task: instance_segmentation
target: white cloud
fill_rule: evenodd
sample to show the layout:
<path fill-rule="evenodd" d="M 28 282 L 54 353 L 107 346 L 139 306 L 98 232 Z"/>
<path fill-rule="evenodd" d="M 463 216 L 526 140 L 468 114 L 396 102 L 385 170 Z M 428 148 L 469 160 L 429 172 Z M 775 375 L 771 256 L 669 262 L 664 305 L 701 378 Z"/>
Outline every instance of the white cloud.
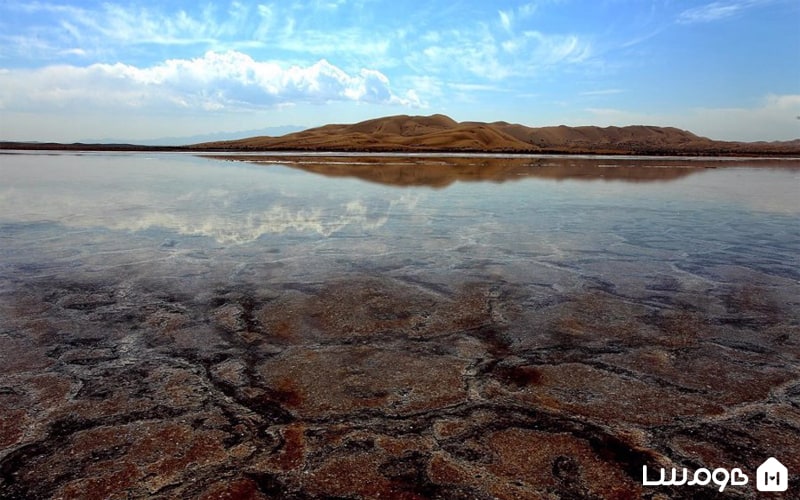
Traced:
<path fill-rule="evenodd" d="M 737 15 L 750 8 L 768 3 L 771 0 L 726 0 L 722 1 L 717 1 L 682 11 L 678 17 L 678 22 L 684 24 L 702 23 L 718 21 Z"/>
<path fill-rule="evenodd" d="M 447 85 L 450 88 L 458 91 L 467 92 L 498 92 L 505 93 L 511 91 L 503 86 L 495 85 L 452 82 Z"/>
<path fill-rule="evenodd" d="M 516 14 L 521 18 L 528 18 L 534 15 L 541 7 L 545 7 L 549 4 L 556 4 L 561 2 L 561 0 L 538 0 L 526 3 L 516 8 Z"/>
<path fill-rule="evenodd" d="M 348 28 L 329 32 L 317 30 L 304 30 L 301 36 L 286 36 L 275 42 L 282 49 L 295 52 L 315 55 L 337 53 L 347 54 L 352 57 L 366 57 L 369 61 L 380 62 L 383 66 L 395 64 L 388 55 L 391 42 L 390 40 L 360 28 Z"/>
<path fill-rule="evenodd" d="M 339 60 L 367 60 L 372 65 L 393 63 L 387 54 L 391 37 L 367 27 L 341 25 L 332 31 L 326 18 L 346 2 L 339 1 L 314 1 L 311 5 L 285 4 L 247 4 L 235 1 L 227 5 L 211 3 L 188 10 L 172 10 L 164 7 L 123 4 L 108 2 L 94 8 L 61 5 L 43 2 L 17 3 L 9 5 L 14 10 L 57 17 L 59 21 L 24 31 L 14 35 L 25 43 L 6 43 L 7 50 L 16 51 L 17 56 L 34 56 L 41 59 L 52 59 L 53 47 L 73 46 L 100 59 L 116 58 L 120 54 L 128 54 L 148 50 L 146 46 L 192 47 L 196 50 L 220 51 L 248 47 L 270 48 L 318 57 L 328 57 L 337 53 Z M 11 35 L 0 34 L 0 40 L 11 40 Z M 28 46 L 27 54 L 21 49 Z"/>
<path fill-rule="evenodd" d="M 612 89 L 602 89 L 586 91 L 580 92 L 579 95 L 584 96 L 597 96 L 612 95 L 619 94 L 625 91 L 621 89 L 614 88 Z"/>
<path fill-rule="evenodd" d="M 270 52 L 271 57 L 307 63 L 321 58 L 335 59 L 346 71 L 355 72 L 363 65 L 383 70 L 408 63 L 417 75 L 430 75 L 433 67 L 440 75 L 447 72 L 441 65 L 483 78 L 498 80 L 517 75 L 529 75 L 545 67 L 576 62 L 588 53 L 589 44 L 575 35 L 559 33 L 549 34 L 537 30 L 519 31 L 520 24 L 534 15 L 542 5 L 555 3 L 559 0 L 538 0 L 510 9 L 497 11 L 498 17 L 493 20 L 454 18 L 436 29 L 424 29 L 431 23 L 411 15 L 407 23 L 379 23 L 377 28 L 368 23 L 335 23 L 334 29 L 330 17 L 346 8 L 355 15 L 359 7 L 340 0 L 314 0 L 300 4 L 275 3 L 252 4 L 234 1 L 226 5 L 215 3 L 178 9 L 163 6 L 126 4 L 108 2 L 92 7 L 68 6 L 45 2 L 17 2 L 11 1 L 9 10 L 58 17 L 57 22 L 0 36 L 10 54 L 30 60 L 52 60 L 54 54 L 79 56 L 99 60 L 126 60 L 150 52 L 152 46 L 170 46 L 173 53 L 183 54 L 211 50 L 216 52 L 254 48 Z M 360 9 L 358 15 L 373 16 L 372 9 Z M 11 36 L 20 39 L 11 44 Z M 62 51 L 69 46 L 69 55 Z"/>
<path fill-rule="evenodd" d="M 765 98 L 765 107 L 781 110 L 791 110 L 800 111 L 800 94 L 779 95 L 771 94 Z"/>
<path fill-rule="evenodd" d="M 322 103 L 332 101 L 343 101 L 416 106 L 421 104 L 413 91 L 401 97 L 393 92 L 388 78 L 378 70 L 364 68 L 354 73 L 348 73 L 323 59 L 311 65 L 287 67 L 274 62 L 256 61 L 248 55 L 237 51 L 210 52 L 201 57 L 190 59 L 173 59 L 148 67 L 139 67 L 123 64 L 95 64 L 85 67 L 58 65 L 29 70 L 9 69 L 0 74 L 0 101 L 21 110 L 86 106 L 95 106 L 132 108 L 170 105 L 179 107 L 208 110 L 265 107 L 293 103 Z"/>
<path fill-rule="evenodd" d="M 427 96 L 440 97 L 444 95 L 444 83 L 440 78 L 429 76 L 410 75 L 402 78 L 402 82 L 408 82 L 408 86 Z"/>
<path fill-rule="evenodd" d="M 513 19 L 513 12 L 500 10 L 499 15 L 501 24 L 506 31 L 511 31 Z"/>
<path fill-rule="evenodd" d="M 800 113 L 800 95 L 770 95 L 765 97 L 760 106 L 748 108 L 699 108 L 694 110 L 690 119 L 699 130 L 705 130 L 704 134 L 714 137 L 725 137 L 734 140 L 746 140 L 750 141 L 763 140 L 767 141 L 800 139 L 800 122 L 797 118 Z"/>
<path fill-rule="evenodd" d="M 408 56 L 405 61 L 413 68 L 425 69 L 428 73 L 454 75 L 458 78 L 470 75 L 493 81 L 497 81 L 516 76 L 531 76 L 552 67 L 579 63 L 588 59 L 591 54 L 591 44 L 575 35 L 549 34 L 533 30 L 496 33 L 488 25 L 481 25 L 475 29 L 465 30 L 453 30 L 425 35 L 424 39 L 431 40 L 431 44 Z"/>
<path fill-rule="evenodd" d="M 44 12 L 58 15 L 61 19 L 59 27 L 76 39 L 85 39 L 99 36 L 104 40 L 137 44 L 142 43 L 175 44 L 207 43 L 226 33 L 231 34 L 247 20 L 248 11 L 237 7 L 241 4 L 233 3 L 226 16 L 219 21 L 216 13 L 211 5 L 206 6 L 198 16 L 193 16 L 182 10 L 172 13 L 141 7 L 124 6 L 112 3 L 103 3 L 99 10 L 41 2 L 32 2 L 17 6 L 22 10 L 30 12 Z"/>
<path fill-rule="evenodd" d="M 764 97 L 758 106 L 747 108 L 696 108 L 669 113 L 649 114 L 606 108 L 587 108 L 588 115 L 571 120 L 569 124 L 579 125 L 589 123 L 602 126 L 620 126 L 638 124 L 673 126 L 689 130 L 699 135 L 715 139 L 739 141 L 760 141 L 791 140 L 800 138 L 800 99 L 799 93 L 785 95 L 769 95 Z"/>

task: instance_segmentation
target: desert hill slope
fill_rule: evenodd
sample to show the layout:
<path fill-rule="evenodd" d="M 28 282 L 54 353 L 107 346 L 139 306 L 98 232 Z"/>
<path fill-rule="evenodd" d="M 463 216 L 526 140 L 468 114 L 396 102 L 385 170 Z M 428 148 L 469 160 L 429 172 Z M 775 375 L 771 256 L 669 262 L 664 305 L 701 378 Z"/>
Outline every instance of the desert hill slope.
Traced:
<path fill-rule="evenodd" d="M 505 122 L 457 122 L 443 114 L 427 116 L 400 115 L 373 119 L 353 124 L 332 124 L 292 133 L 278 137 L 262 136 L 230 141 L 220 141 L 197 144 L 189 147 L 199 150 L 249 151 L 408 152 L 453 152 L 642 154 L 800 154 L 799 141 L 747 143 L 715 141 L 678 128 L 647 126 L 606 127 L 586 126 L 575 127 L 559 126 L 534 128 Z"/>

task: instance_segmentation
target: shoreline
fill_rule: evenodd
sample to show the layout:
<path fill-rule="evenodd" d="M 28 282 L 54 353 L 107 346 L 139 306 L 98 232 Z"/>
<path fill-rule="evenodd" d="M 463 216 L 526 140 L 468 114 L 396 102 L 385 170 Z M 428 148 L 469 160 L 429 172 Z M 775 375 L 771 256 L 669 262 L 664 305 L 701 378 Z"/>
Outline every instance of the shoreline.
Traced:
<path fill-rule="evenodd" d="M 523 150 L 455 148 L 393 148 L 389 147 L 357 148 L 258 148 L 251 147 L 227 148 L 204 147 L 197 145 L 169 146 L 152 146 L 132 144 L 100 144 L 78 143 L 38 143 L 3 141 L 0 145 L 0 151 L 74 151 L 97 152 L 177 152 L 203 154 L 242 154 L 288 156 L 381 156 L 470 156 L 507 157 L 511 158 L 551 156 L 564 157 L 574 156 L 578 157 L 599 156 L 617 157 L 632 156 L 689 158 L 728 158 L 761 159 L 773 158 L 784 159 L 800 159 L 800 150 L 786 149 L 771 150 L 770 147 L 749 149 L 712 149 L 678 150 L 671 148 L 645 148 L 633 150 L 585 149 L 564 149 L 554 148 L 538 150 Z"/>

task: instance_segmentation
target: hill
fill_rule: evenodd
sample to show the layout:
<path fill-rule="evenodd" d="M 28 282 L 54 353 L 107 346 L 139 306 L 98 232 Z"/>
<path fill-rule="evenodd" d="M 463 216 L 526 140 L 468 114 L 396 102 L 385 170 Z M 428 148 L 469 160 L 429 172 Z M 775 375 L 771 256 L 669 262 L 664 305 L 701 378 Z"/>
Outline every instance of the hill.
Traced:
<path fill-rule="evenodd" d="M 352 124 L 332 124 L 275 137 L 259 136 L 236 140 L 200 143 L 189 147 L 196 150 L 241 151 L 373 152 L 457 152 L 611 154 L 697 154 L 704 155 L 753 154 L 800 155 L 800 141 L 747 143 L 717 141 L 672 127 L 641 126 L 609 127 L 584 126 L 576 127 L 559 126 L 535 128 L 504 122 L 458 122 L 444 115 L 437 114 L 429 116 L 415 116 L 401 115 L 374 119 Z"/>

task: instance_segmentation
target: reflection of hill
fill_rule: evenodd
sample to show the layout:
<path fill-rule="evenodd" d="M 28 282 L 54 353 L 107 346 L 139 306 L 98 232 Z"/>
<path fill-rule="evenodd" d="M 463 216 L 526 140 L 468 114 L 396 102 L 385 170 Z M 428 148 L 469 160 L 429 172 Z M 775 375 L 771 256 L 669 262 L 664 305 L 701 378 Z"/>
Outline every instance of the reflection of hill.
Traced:
<path fill-rule="evenodd" d="M 503 182 L 531 177 L 562 180 L 612 180 L 634 182 L 672 181 L 698 172 L 705 168 L 714 168 L 732 163 L 703 160 L 610 158 L 606 159 L 565 157 L 427 157 L 377 156 L 318 156 L 220 155 L 215 158 L 267 164 L 278 164 L 331 177 L 352 177 L 375 183 L 397 186 L 426 186 L 438 188 L 445 187 L 457 181 L 476 182 Z M 766 166 L 786 166 L 786 160 L 748 160 L 748 164 L 756 164 Z"/>
<path fill-rule="evenodd" d="M 190 147 L 199 150 L 259 151 L 370 152 L 455 152 L 609 154 L 679 154 L 683 155 L 780 154 L 800 154 L 800 145 L 797 141 L 769 143 L 747 143 L 715 141 L 678 128 L 647 126 L 606 127 L 587 126 L 575 127 L 560 126 L 536 128 L 502 122 L 457 122 L 445 115 L 419 116 L 398 115 L 374 119 L 354 124 L 331 124 L 277 137 L 265 136 L 198 144 Z"/>

